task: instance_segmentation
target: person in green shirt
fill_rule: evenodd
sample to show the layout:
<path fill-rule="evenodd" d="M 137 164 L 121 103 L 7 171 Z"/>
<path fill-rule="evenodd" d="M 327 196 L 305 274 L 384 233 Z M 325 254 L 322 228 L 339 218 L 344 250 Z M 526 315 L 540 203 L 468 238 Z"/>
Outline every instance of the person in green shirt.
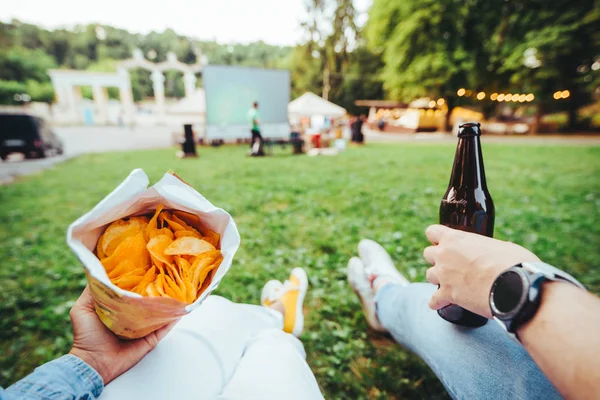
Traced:
<path fill-rule="evenodd" d="M 260 156 L 264 155 L 263 146 L 263 139 L 261 135 L 259 126 L 260 122 L 260 115 L 258 109 L 258 102 L 254 101 L 252 108 L 248 112 L 248 118 L 250 125 L 252 137 L 251 144 L 251 156 Z M 258 146 L 254 147 L 256 142 L 258 142 Z"/>

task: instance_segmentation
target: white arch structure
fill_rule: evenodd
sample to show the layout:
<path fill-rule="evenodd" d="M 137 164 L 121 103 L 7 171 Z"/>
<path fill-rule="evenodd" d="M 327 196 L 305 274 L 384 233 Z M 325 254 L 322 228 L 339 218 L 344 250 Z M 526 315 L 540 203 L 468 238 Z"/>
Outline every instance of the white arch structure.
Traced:
<path fill-rule="evenodd" d="M 68 112 L 73 119 L 77 120 L 76 107 L 81 98 L 81 86 L 91 86 L 93 90 L 93 98 L 97 111 L 97 123 L 106 124 L 108 120 L 108 104 L 107 87 L 115 87 L 119 89 L 121 104 L 123 108 L 123 116 L 124 122 L 129 123 L 134 119 L 134 106 L 129 73 L 129 69 L 141 68 L 151 71 L 151 76 L 158 119 L 162 120 L 165 114 L 165 107 L 164 72 L 168 70 L 177 70 L 184 74 L 185 97 L 189 97 L 194 93 L 197 79 L 194 73 L 201 72 L 206 61 L 199 57 L 200 63 L 189 65 L 178 61 L 175 54 L 171 52 L 167 54 L 167 60 L 160 63 L 152 63 L 144 58 L 141 50 L 137 49 L 133 52 L 133 57 L 118 64 L 116 73 L 109 73 L 68 70 L 48 70 L 55 92 L 58 106 Z"/>

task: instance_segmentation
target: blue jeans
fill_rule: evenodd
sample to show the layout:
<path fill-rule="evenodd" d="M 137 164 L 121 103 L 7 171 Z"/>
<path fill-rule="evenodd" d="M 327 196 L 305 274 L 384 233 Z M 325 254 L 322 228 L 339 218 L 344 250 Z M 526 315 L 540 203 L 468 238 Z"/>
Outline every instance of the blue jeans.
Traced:
<path fill-rule="evenodd" d="M 381 288 L 376 296 L 377 314 L 382 325 L 391 333 L 395 340 L 420 356 L 439 378 L 451 396 L 456 399 L 553 399 L 561 397 L 523 347 L 516 341 L 509 337 L 496 322 L 490 321 L 483 327 L 476 329 L 463 328 L 445 321 L 426 304 L 437 288 L 432 284 L 414 283 L 407 286 L 388 284 Z"/>

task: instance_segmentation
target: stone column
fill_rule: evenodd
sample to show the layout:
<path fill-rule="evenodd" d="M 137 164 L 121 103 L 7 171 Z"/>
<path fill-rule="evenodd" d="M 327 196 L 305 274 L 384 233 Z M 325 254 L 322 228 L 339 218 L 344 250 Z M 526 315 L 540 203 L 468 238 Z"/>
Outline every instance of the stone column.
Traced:
<path fill-rule="evenodd" d="M 184 78 L 185 96 L 188 97 L 192 96 L 195 91 L 196 87 L 196 83 L 197 79 L 193 72 L 189 71 L 184 73 Z"/>
<path fill-rule="evenodd" d="M 122 78 L 123 82 L 119 89 L 120 102 L 121 104 L 123 115 L 123 122 L 128 125 L 134 123 L 135 113 L 135 107 L 131 85 L 130 81 L 130 77 L 128 71 L 124 69 L 119 69 L 118 73 Z"/>
<path fill-rule="evenodd" d="M 108 121 L 108 99 L 107 92 L 106 88 L 100 85 L 93 85 L 93 99 L 95 104 L 97 117 L 95 121 L 101 125 L 106 125 Z"/>
<path fill-rule="evenodd" d="M 165 78 L 163 74 L 158 70 L 154 70 L 151 75 L 152 80 L 153 84 L 154 95 L 156 107 L 156 111 L 158 115 L 158 119 L 161 120 L 164 118 L 165 110 L 165 95 L 164 84 Z"/>

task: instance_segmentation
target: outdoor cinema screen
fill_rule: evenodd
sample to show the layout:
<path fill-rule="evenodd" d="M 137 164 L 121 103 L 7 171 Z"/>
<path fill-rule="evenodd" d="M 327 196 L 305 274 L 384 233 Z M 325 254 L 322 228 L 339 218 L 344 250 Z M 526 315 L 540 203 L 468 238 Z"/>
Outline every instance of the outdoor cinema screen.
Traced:
<path fill-rule="evenodd" d="M 203 81 L 206 97 L 206 139 L 233 139 L 250 138 L 250 124 L 248 118 L 248 112 L 255 101 L 259 102 L 260 128 L 261 133 L 264 138 L 282 138 L 289 137 L 290 131 L 288 120 L 287 107 L 290 100 L 290 74 L 288 70 L 282 70 L 216 65 L 207 65 L 203 72 Z"/>

